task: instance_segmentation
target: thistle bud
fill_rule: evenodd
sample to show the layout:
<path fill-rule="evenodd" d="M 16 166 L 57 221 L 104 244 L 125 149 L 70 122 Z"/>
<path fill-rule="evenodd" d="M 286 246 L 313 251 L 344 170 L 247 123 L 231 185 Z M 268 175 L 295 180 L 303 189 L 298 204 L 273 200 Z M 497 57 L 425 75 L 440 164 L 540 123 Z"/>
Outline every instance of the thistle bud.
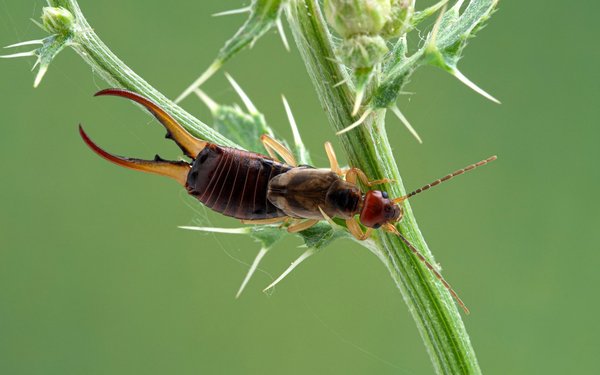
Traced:
<path fill-rule="evenodd" d="M 414 14 L 414 10 L 415 0 L 391 0 L 391 16 L 389 20 L 383 28 L 382 33 L 386 38 L 392 38 L 399 37 L 406 33 L 410 26 L 410 22 Z"/>
<path fill-rule="evenodd" d="M 391 14 L 391 7 L 390 0 L 324 0 L 324 12 L 329 25 L 339 34 L 344 38 L 348 38 L 357 35 L 377 35 L 383 28 L 386 23 L 390 20 Z"/>
<path fill-rule="evenodd" d="M 381 36 L 358 35 L 342 41 L 337 50 L 338 55 L 345 65 L 354 69 L 370 68 L 380 62 L 389 50 L 385 41 Z"/>
<path fill-rule="evenodd" d="M 65 9 L 61 7 L 44 7 L 42 17 L 42 23 L 44 27 L 49 33 L 54 34 L 58 34 L 63 35 L 69 33 L 74 23 L 74 17 L 72 13 Z"/>

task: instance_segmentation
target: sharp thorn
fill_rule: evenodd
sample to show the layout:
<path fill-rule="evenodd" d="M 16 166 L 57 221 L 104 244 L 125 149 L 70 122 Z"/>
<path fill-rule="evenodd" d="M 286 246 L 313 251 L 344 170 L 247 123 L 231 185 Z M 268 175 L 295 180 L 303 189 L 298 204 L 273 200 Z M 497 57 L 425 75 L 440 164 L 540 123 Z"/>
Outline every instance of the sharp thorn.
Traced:
<path fill-rule="evenodd" d="M 501 104 L 501 102 L 475 84 L 475 83 L 470 80 L 457 69 L 453 69 L 449 72 L 468 87 L 489 100 L 498 104 Z"/>
<path fill-rule="evenodd" d="M 283 95 L 282 94 L 282 99 L 285 111 L 292 131 L 294 140 L 297 145 L 303 145 L 303 143 L 294 117 L 288 102 L 285 96 Z"/>
<path fill-rule="evenodd" d="M 278 278 L 263 290 L 264 293 L 271 289 L 279 283 L 299 265 L 305 260 L 314 254 L 315 250 L 311 248 L 307 250 L 294 261 L 291 264 Z"/>
<path fill-rule="evenodd" d="M 31 70 L 32 71 L 34 71 L 40 63 L 41 61 L 39 57 L 34 64 Z"/>
<path fill-rule="evenodd" d="M 355 122 L 342 130 L 337 132 L 336 135 L 340 135 L 349 131 L 357 127 L 362 124 L 371 113 L 373 109 L 367 109 L 359 119 Z"/>
<path fill-rule="evenodd" d="M 224 11 L 212 14 L 212 17 L 218 17 L 232 15 L 246 13 L 251 11 L 251 7 L 247 5 L 247 7 Z"/>
<path fill-rule="evenodd" d="M 235 297 L 236 299 L 239 298 L 248 283 L 258 267 L 262 259 L 266 254 L 269 250 L 266 248 L 261 248 L 250 267 L 237 293 Z"/>
<path fill-rule="evenodd" d="M 217 103 L 208 96 L 205 92 L 198 88 L 194 90 L 194 92 L 198 97 L 208 108 L 213 114 L 217 111 L 219 107 L 218 103 Z"/>
<path fill-rule="evenodd" d="M 27 52 L 24 52 L 7 55 L 0 55 L 0 58 L 6 58 L 4 59 L 14 58 L 25 57 L 36 56 L 36 55 L 35 51 L 31 51 Z"/>
<path fill-rule="evenodd" d="M 389 108 L 393 111 L 392 112 L 396 115 L 409 131 L 417 140 L 418 142 L 422 144 L 423 143 L 421 138 L 414 128 L 412 126 L 407 119 L 396 105 L 393 105 L 393 106 Z"/>
<path fill-rule="evenodd" d="M 34 88 L 37 88 L 41 82 L 48 69 L 48 65 L 41 65 L 37 75 L 34 81 Z"/>
<path fill-rule="evenodd" d="M 175 103 L 179 103 L 193 92 L 198 88 L 216 72 L 220 69 L 223 63 L 221 60 L 215 60 L 199 78 L 195 81 L 187 88 L 175 99 Z"/>
<path fill-rule="evenodd" d="M 324 219 L 335 229 L 339 228 L 339 225 L 333 221 L 333 219 L 324 212 L 320 206 L 318 206 L 320 212 Z"/>
<path fill-rule="evenodd" d="M 332 86 L 334 88 L 336 88 L 342 85 L 347 82 L 348 82 L 349 77 L 348 79 L 348 77 L 343 80 L 337 83 Z"/>
<path fill-rule="evenodd" d="M 290 47 L 287 39 L 281 18 L 277 18 L 276 24 L 278 31 L 283 43 L 285 48 L 288 52 L 290 51 Z"/>
<path fill-rule="evenodd" d="M 9 48 L 13 48 L 22 46 L 33 45 L 43 44 L 43 40 L 29 40 L 31 41 L 27 41 L 14 44 L 3 47 L 7 49 Z"/>
<path fill-rule="evenodd" d="M 249 113 L 253 114 L 257 114 L 258 112 L 257 108 L 254 105 L 250 99 L 235 80 L 227 73 L 224 74 L 246 107 Z"/>
<path fill-rule="evenodd" d="M 196 231 L 209 232 L 213 233 L 236 234 L 248 234 L 252 231 L 250 227 L 232 228 L 224 228 L 208 227 L 186 226 L 179 226 L 180 229 Z"/>
<path fill-rule="evenodd" d="M 356 96 L 352 113 L 353 117 L 354 115 L 355 117 L 358 112 L 362 103 L 362 101 L 364 97 L 365 90 L 364 88 L 358 91 Z"/>

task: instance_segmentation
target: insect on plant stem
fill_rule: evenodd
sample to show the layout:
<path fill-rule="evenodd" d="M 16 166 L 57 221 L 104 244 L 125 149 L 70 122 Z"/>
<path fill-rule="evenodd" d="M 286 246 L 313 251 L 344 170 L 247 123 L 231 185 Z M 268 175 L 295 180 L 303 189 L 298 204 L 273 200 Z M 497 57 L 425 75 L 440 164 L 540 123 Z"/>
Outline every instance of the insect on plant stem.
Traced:
<path fill-rule="evenodd" d="M 213 210 L 224 215 L 238 219 L 247 224 L 267 224 L 282 223 L 287 224 L 287 232 L 294 233 L 309 229 L 320 221 L 338 218 L 345 220 L 348 231 L 358 240 L 367 240 L 373 231 L 380 228 L 398 236 L 447 289 L 465 311 L 469 311 L 450 285 L 433 266 L 395 227 L 395 223 L 402 220 L 404 211 L 402 204 L 405 200 L 452 178 L 495 160 L 494 156 L 456 171 L 401 197 L 394 199 L 389 198 L 387 192 L 370 188 L 393 181 L 387 179 L 369 180 L 363 171 L 357 168 L 341 169 L 331 144 L 325 142 L 325 149 L 330 164 L 329 168 L 319 169 L 305 165 L 298 165 L 291 151 L 278 141 L 267 135 L 261 136 L 261 140 L 269 156 L 215 144 L 195 138 L 184 129 L 166 112 L 150 100 L 132 92 L 120 89 L 108 89 L 98 92 L 95 96 L 119 96 L 135 101 L 148 109 L 167 130 L 167 137 L 174 141 L 191 161 L 168 161 L 157 156 L 152 160 L 128 158 L 115 155 L 104 150 L 94 143 L 80 125 L 80 133 L 84 141 L 96 154 L 113 163 L 127 168 L 166 176 L 174 179 L 187 189 L 188 193 Z M 370 189 L 364 191 L 359 188 L 358 181 Z M 361 226 L 367 227 L 365 232 Z"/>

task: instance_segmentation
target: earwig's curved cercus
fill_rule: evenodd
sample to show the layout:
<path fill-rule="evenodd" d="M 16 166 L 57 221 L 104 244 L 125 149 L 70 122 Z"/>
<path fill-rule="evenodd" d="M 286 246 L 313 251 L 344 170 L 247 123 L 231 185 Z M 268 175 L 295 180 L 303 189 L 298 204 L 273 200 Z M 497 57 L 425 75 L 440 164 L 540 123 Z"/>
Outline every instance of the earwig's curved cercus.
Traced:
<path fill-rule="evenodd" d="M 127 98 L 141 105 L 154 115 L 161 124 L 166 128 L 167 132 L 166 137 L 174 141 L 188 157 L 194 158 L 205 147 L 207 142 L 195 138 L 184 129 L 168 114 L 161 108 L 153 102 L 148 99 L 128 90 L 118 89 L 112 89 L 101 90 L 94 95 L 96 96 L 115 96 Z"/>
<path fill-rule="evenodd" d="M 174 179 L 185 187 L 188 174 L 191 166 L 185 162 L 179 162 L 161 160 L 157 154 L 153 161 L 147 160 L 121 157 L 121 156 L 114 155 L 104 150 L 94 143 L 88 136 L 80 124 L 79 131 L 81 136 L 85 143 L 97 154 L 103 158 L 115 164 L 131 169 L 166 176 Z"/>
<path fill-rule="evenodd" d="M 94 143 L 80 125 L 79 132 L 84 141 L 96 154 L 113 163 L 128 168 L 161 175 L 173 178 L 187 189 L 188 193 L 216 212 L 253 224 L 290 223 L 286 229 L 292 233 L 308 229 L 319 221 L 336 217 L 344 219 L 351 234 L 359 240 L 366 240 L 374 230 L 379 228 L 399 236 L 420 261 L 438 278 L 468 314 L 467 309 L 455 292 L 439 273 L 426 259 L 397 229 L 395 224 L 403 218 L 403 203 L 406 199 L 452 178 L 495 160 L 494 156 L 457 171 L 394 200 L 384 190 L 360 190 L 358 182 L 367 187 L 392 182 L 386 179 L 370 181 L 360 169 L 352 168 L 345 171 L 341 169 L 330 144 L 326 142 L 325 147 L 330 164 L 330 169 L 317 169 L 310 166 L 297 166 L 292 152 L 266 134 L 260 138 L 270 156 L 218 145 L 195 138 L 184 129 L 166 112 L 152 101 L 135 93 L 120 89 L 108 89 L 98 92 L 96 96 L 118 96 L 128 98 L 143 106 L 154 115 L 167 130 L 167 138 L 172 139 L 192 162 L 164 160 L 157 155 L 153 161 L 122 157 L 107 152 Z M 360 224 L 367 228 L 364 232 Z M 279 156 L 285 161 L 280 163 Z"/>

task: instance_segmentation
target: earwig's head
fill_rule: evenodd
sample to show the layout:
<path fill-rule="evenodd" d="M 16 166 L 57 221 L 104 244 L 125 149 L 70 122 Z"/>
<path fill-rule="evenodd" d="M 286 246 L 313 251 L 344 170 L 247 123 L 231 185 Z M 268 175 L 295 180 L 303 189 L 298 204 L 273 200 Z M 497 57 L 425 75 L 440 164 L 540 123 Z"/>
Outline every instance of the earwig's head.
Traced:
<path fill-rule="evenodd" d="M 385 224 L 397 221 L 399 219 L 401 212 L 401 208 L 391 200 L 389 198 L 387 193 L 377 190 L 371 190 L 366 193 L 360 215 L 360 222 L 367 227 L 376 229 Z"/>

